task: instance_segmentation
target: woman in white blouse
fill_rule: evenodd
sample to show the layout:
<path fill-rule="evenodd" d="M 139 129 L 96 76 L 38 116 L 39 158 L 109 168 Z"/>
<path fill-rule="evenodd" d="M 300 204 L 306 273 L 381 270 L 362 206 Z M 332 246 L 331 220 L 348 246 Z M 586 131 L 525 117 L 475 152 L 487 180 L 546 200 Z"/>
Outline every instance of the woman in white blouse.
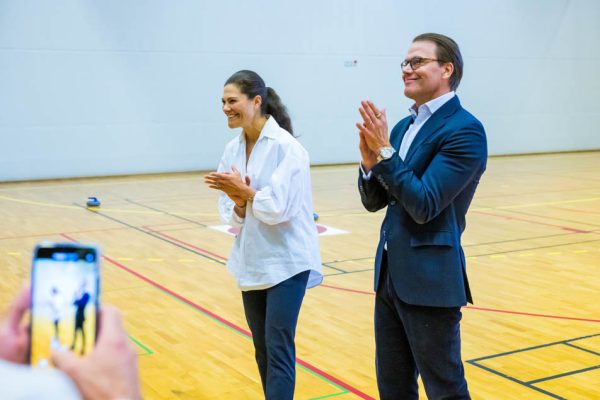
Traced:
<path fill-rule="evenodd" d="M 246 319 L 252 332 L 256 358 L 266 399 L 284 400 L 293 398 L 295 383 L 295 330 L 305 290 L 321 283 L 322 277 L 318 238 L 313 216 L 309 155 L 293 136 L 291 123 L 285 107 L 274 90 L 266 86 L 261 77 L 253 71 L 243 70 L 235 73 L 225 83 L 221 107 L 227 118 L 229 128 L 242 128 L 242 132 L 227 144 L 217 171 L 206 176 L 205 181 L 211 189 L 220 190 L 219 209 L 221 217 L 226 223 L 240 227 L 227 265 L 241 289 Z"/>

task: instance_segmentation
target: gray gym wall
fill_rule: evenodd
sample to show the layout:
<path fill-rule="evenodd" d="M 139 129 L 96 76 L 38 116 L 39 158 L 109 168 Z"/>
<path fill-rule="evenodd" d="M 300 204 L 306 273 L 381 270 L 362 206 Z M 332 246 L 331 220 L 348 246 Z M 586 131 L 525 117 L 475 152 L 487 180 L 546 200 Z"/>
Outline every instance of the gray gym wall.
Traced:
<path fill-rule="evenodd" d="M 490 154 L 505 154 L 600 149 L 600 0 L 306 0 L 295 2 L 280 0 L 211 0 L 0 0 L 0 181 L 85 176 L 215 169 L 225 143 L 238 133 L 228 129 L 220 107 L 223 82 L 238 69 L 252 69 L 260 73 L 269 85 L 277 90 L 290 111 L 298 138 L 308 150 L 313 164 L 358 162 L 356 123 L 359 119 L 357 108 L 361 99 L 369 98 L 387 109 L 391 124 L 406 114 L 411 102 L 403 97 L 400 64 L 414 35 L 429 31 L 447 34 L 459 42 L 465 61 L 465 74 L 458 93 L 464 106 L 481 119 L 487 129 Z"/>

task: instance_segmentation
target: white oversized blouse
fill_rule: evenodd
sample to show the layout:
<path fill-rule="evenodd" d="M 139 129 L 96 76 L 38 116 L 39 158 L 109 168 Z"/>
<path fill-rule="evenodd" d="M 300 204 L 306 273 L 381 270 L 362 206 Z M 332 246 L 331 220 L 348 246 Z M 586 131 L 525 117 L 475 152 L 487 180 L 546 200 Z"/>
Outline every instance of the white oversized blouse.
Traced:
<path fill-rule="evenodd" d="M 309 158 L 307 151 L 291 134 L 279 126 L 273 117 L 269 117 L 246 163 L 246 140 L 243 132 L 227 144 L 218 168 L 218 172 L 230 172 L 234 164 L 243 177 L 249 176 L 256 193 L 253 201 L 247 204 L 245 219 L 234 213 L 234 202 L 222 191 L 219 198 L 219 211 L 223 222 L 242 228 L 235 240 L 227 265 L 242 291 L 269 288 L 303 271 L 310 270 L 307 288 L 313 287 L 321 283 L 323 278 L 317 231 L 314 221 Z"/>

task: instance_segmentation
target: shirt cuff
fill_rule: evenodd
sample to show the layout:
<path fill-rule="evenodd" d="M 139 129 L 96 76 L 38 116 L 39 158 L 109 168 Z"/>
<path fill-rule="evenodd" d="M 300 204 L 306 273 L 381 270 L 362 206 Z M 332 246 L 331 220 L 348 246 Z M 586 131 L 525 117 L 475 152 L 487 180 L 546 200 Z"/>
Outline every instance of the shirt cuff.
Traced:
<path fill-rule="evenodd" d="M 245 218 L 239 217 L 235 211 L 236 210 L 232 210 L 232 214 L 231 221 L 232 223 L 239 226 L 244 224 Z M 248 212 L 247 210 L 246 212 Z"/>
<path fill-rule="evenodd" d="M 363 180 L 369 181 L 372 176 L 372 171 L 370 171 L 367 173 L 366 174 L 363 168 L 362 163 L 359 164 L 359 165 L 362 175 Z"/>

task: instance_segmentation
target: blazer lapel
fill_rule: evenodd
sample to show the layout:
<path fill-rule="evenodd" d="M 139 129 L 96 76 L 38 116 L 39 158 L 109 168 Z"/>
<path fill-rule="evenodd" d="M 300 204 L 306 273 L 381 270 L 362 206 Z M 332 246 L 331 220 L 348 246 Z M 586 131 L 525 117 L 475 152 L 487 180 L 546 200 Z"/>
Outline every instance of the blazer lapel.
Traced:
<path fill-rule="evenodd" d="M 404 161 L 405 163 L 409 162 L 412 157 L 417 151 L 418 149 L 426 140 L 429 137 L 443 126 L 448 118 L 456 112 L 460 107 L 460 102 L 457 96 L 455 96 L 446 103 L 435 112 L 433 114 L 422 127 L 414 139 L 409 149 L 406 157 Z"/>
<path fill-rule="evenodd" d="M 393 148 L 398 152 L 403 138 L 412 122 L 412 117 L 407 117 L 399 122 L 398 124 L 394 129 L 397 133 L 396 135 L 393 131 L 390 138 L 390 142 Z"/>

